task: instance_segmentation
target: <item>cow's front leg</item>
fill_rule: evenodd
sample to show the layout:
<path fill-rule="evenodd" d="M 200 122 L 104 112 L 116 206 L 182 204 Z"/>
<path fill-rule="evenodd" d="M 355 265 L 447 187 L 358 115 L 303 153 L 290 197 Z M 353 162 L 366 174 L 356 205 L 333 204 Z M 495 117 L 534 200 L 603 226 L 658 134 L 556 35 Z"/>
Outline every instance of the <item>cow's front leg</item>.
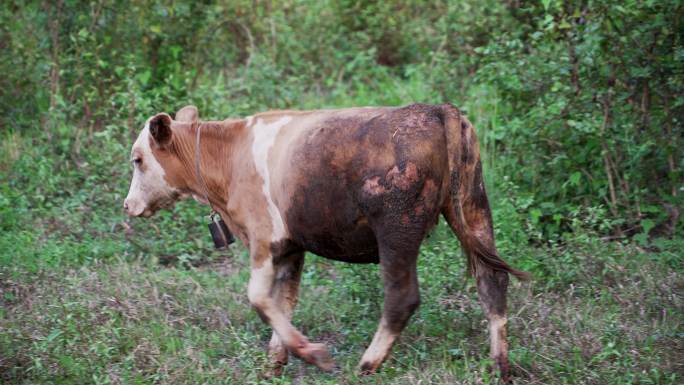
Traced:
<path fill-rule="evenodd" d="M 275 280 L 272 296 L 280 310 L 284 313 L 288 320 L 291 320 L 293 312 L 298 300 L 299 287 L 304 258 L 304 253 L 295 253 L 280 261 L 275 266 Z M 266 377 L 277 376 L 281 374 L 283 366 L 288 363 L 289 353 L 287 348 L 282 340 L 274 329 L 269 345 L 268 351 L 272 366 L 271 370 L 266 375 Z"/>
<path fill-rule="evenodd" d="M 281 343 L 293 354 L 309 363 L 313 364 L 326 371 L 332 370 L 334 366 L 331 356 L 324 344 L 312 343 L 292 325 L 288 316 L 281 307 L 274 296 L 277 279 L 277 269 L 270 254 L 265 255 L 260 256 L 252 255 L 252 267 L 248 293 L 249 300 L 263 321 L 269 324 L 277 335 L 280 341 L 274 343 L 276 350 Z"/>

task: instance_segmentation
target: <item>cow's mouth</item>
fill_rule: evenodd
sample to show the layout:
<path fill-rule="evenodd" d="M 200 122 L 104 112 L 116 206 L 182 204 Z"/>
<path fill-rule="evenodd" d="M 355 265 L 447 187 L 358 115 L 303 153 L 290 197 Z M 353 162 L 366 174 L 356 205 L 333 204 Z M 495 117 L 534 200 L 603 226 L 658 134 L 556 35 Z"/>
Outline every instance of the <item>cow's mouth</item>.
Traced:
<path fill-rule="evenodd" d="M 139 216 L 146 218 L 153 216 L 156 212 L 162 209 L 167 209 L 173 207 L 177 200 L 178 194 L 175 193 L 171 195 L 163 198 L 149 205 Z"/>
<path fill-rule="evenodd" d="M 148 218 L 152 216 L 158 210 L 153 210 L 149 208 L 145 209 L 139 216 L 140 217 Z"/>

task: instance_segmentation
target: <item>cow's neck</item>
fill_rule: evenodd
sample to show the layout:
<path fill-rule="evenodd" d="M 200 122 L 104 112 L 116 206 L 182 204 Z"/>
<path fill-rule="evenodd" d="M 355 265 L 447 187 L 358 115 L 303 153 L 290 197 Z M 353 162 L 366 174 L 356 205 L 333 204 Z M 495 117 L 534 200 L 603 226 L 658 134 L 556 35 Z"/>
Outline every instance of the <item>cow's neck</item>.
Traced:
<path fill-rule="evenodd" d="M 188 135 L 183 142 L 183 148 L 186 172 L 188 176 L 188 187 L 194 195 L 201 200 L 205 200 L 205 195 L 208 196 L 209 201 L 214 208 L 221 208 L 226 207 L 228 196 L 228 187 L 232 174 L 232 162 L 235 144 L 235 139 L 244 125 L 244 120 L 229 120 L 227 121 L 206 121 L 201 123 L 200 148 L 200 158 L 199 167 L 202 178 L 198 178 L 197 169 L 196 135 L 199 125 L 195 124 L 187 131 Z"/>

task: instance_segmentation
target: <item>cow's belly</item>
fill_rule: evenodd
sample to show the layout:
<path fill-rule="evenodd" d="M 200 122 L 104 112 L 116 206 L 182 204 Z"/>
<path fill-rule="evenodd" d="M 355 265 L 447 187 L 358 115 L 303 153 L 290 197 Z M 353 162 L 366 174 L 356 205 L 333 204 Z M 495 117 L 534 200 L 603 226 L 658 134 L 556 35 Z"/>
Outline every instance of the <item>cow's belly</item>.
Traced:
<path fill-rule="evenodd" d="M 312 231 L 305 234 L 298 234 L 294 237 L 299 245 L 306 250 L 323 257 L 335 260 L 353 263 L 379 263 L 378 248 L 375 235 L 370 227 L 366 225 L 360 225 L 346 231 L 332 231 L 332 229 L 320 229 L 324 231 Z"/>
<path fill-rule="evenodd" d="M 335 188 L 336 184 L 324 183 L 322 177 L 307 188 L 302 188 L 291 198 L 295 203 L 285 215 L 291 240 L 302 248 L 325 258 L 355 263 L 375 263 L 379 262 L 378 253 L 378 248 L 374 232 L 361 208 L 353 198 L 350 190 L 343 188 Z"/>

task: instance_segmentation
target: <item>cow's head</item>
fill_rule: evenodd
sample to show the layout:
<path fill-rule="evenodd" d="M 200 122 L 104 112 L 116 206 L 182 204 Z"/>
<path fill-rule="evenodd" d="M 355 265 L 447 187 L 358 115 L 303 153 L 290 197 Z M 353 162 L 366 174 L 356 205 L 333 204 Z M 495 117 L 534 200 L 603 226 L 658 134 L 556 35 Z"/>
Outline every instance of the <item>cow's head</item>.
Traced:
<path fill-rule="evenodd" d="M 128 195 L 124 202 L 124 209 L 128 215 L 149 217 L 159 209 L 169 207 L 187 195 L 187 169 L 180 153 L 178 143 L 180 130 L 187 127 L 188 123 L 197 119 L 197 109 L 193 106 L 186 106 L 178 112 L 174 121 L 166 112 L 158 114 L 149 119 L 134 144 L 131 153 L 131 161 L 133 168 L 133 175 Z"/>

